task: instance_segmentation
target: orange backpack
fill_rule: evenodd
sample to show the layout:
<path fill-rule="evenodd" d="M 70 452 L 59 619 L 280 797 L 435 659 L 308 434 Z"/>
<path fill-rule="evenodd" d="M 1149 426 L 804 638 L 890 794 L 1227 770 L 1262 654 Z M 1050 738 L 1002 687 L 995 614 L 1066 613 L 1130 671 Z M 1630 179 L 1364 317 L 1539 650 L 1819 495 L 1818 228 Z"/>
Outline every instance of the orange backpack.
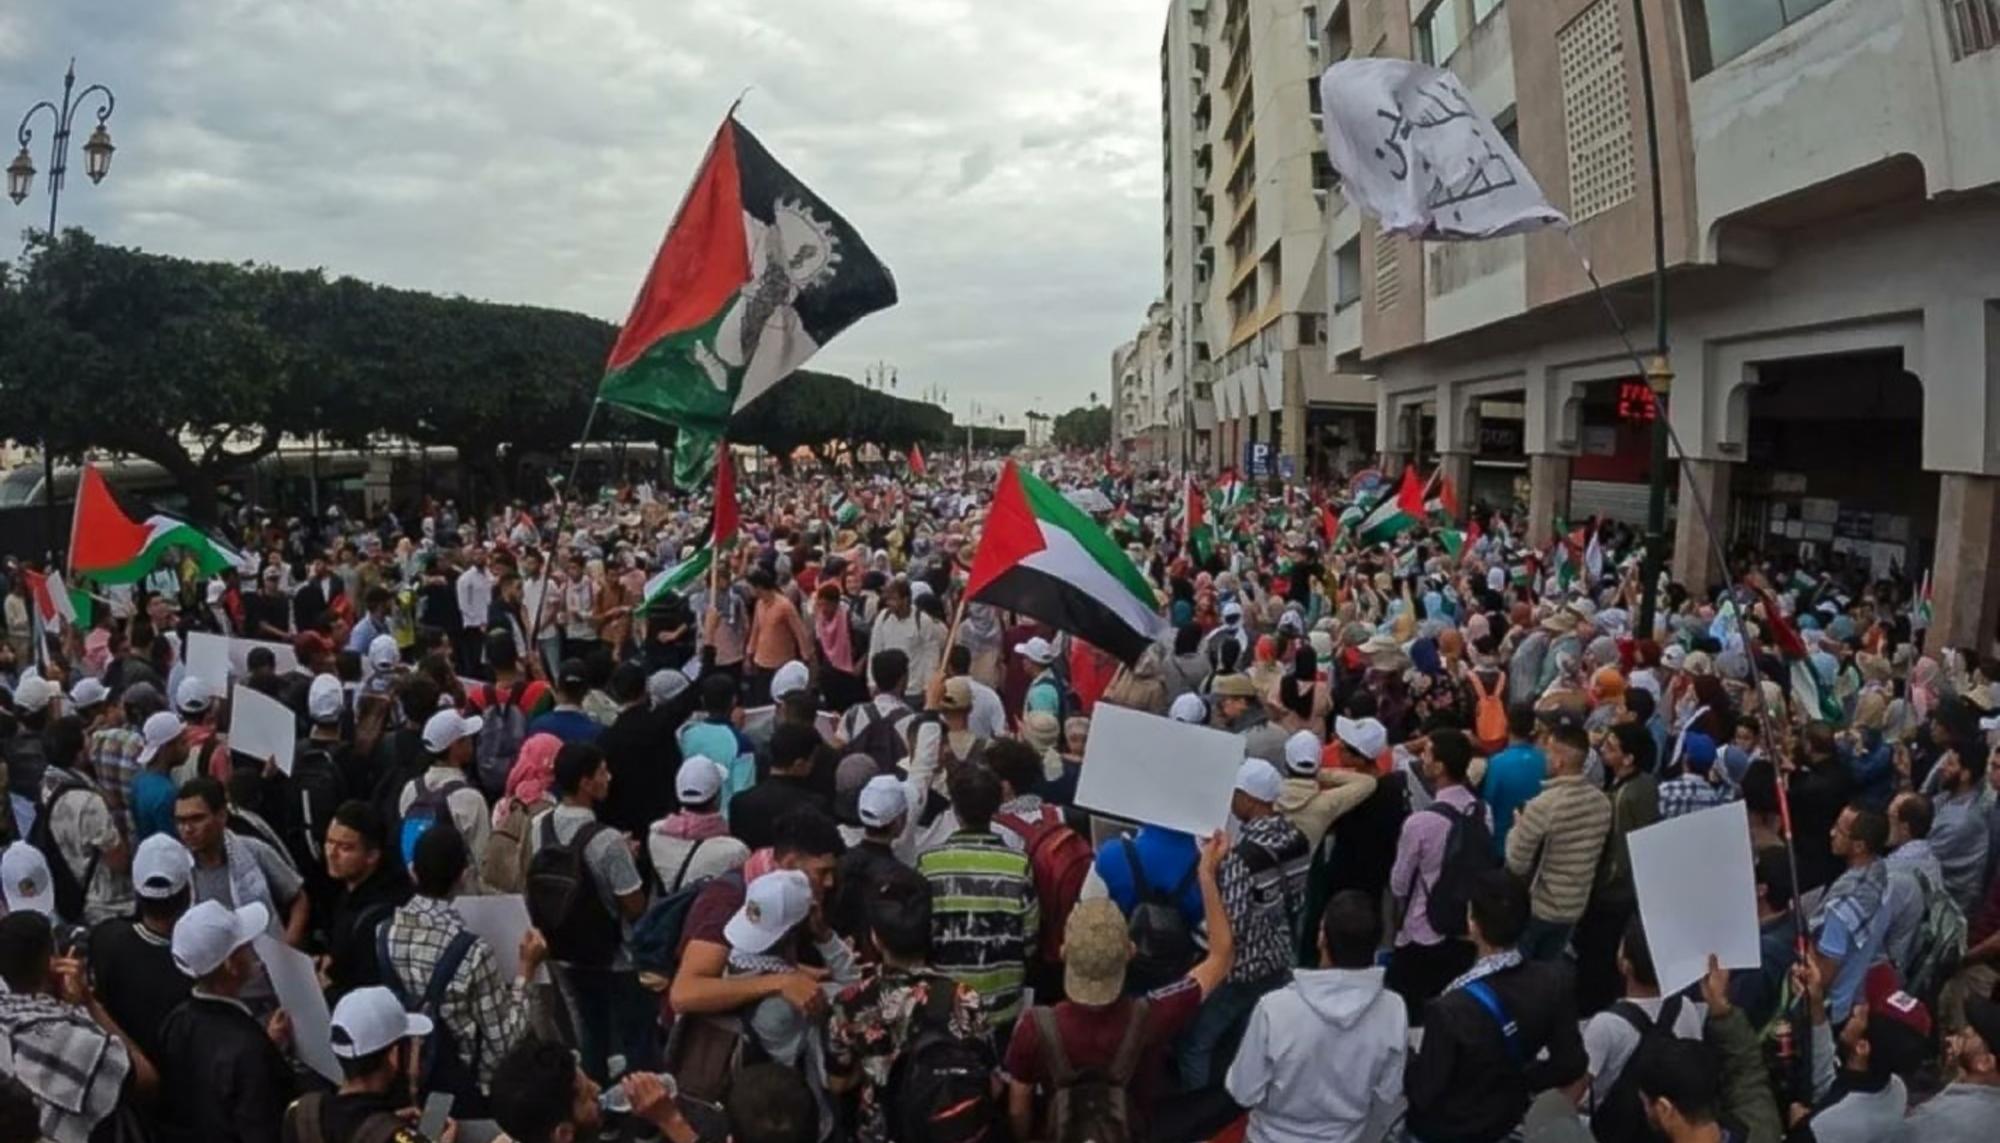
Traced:
<path fill-rule="evenodd" d="M 1476 698 L 1473 726 L 1474 738 L 1477 745 L 1489 754 L 1497 752 L 1506 746 L 1508 739 L 1508 723 L 1506 707 L 1501 695 L 1505 690 L 1508 681 L 1505 672 L 1500 672 L 1498 682 L 1490 692 L 1483 684 L 1479 672 L 1474 671 L 1468 677 Z"/>

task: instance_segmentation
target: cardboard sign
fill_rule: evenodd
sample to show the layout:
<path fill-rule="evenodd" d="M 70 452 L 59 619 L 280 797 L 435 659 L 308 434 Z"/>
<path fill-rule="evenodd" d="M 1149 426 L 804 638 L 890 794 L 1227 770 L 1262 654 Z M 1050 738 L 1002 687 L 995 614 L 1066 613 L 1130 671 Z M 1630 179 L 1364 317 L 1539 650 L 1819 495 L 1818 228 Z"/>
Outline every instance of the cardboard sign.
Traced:
<path fill-rule="evenodd" d="M 1761 962 L 1754 868 L 1746 811 L 1742 802 L 1733 802 L 1660 822 L 1629 834 L 1629 849 L 1638 904 L 1663 995 L 1673 995 L 1706 975 L 1708 956 L 1717 955 L 1723 968 L 1756 968 Z"/>
<path fill-rule="evenodd" d="M 1236 775 L 1246 755 L 1241 736 L 1101 703 L 1095 710 L 1075 799 L 1078 806 L 1126 820 L 1173 829 L 1204 837 L 1227 825 Z"/>

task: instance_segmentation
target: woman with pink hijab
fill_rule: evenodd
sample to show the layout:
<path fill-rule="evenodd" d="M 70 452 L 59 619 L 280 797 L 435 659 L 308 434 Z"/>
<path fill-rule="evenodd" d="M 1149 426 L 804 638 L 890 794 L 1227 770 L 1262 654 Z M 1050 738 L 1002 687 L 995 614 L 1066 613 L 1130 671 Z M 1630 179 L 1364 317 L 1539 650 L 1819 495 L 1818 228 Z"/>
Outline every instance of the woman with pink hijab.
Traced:
<path fill-rule="evenodd" d="M 533 846 L 528 844 L 528 832 L 534 817 L 555 806 L 553 762 L 563 743 L 555 735 L 537 732 L 524 741 L 505 782 L 505 793 L 493 809 L 493 832 L 480 861 L 479 878 L 488 890 L 501 893 L 520 892 L 525 881 L 526 863 Z"/>

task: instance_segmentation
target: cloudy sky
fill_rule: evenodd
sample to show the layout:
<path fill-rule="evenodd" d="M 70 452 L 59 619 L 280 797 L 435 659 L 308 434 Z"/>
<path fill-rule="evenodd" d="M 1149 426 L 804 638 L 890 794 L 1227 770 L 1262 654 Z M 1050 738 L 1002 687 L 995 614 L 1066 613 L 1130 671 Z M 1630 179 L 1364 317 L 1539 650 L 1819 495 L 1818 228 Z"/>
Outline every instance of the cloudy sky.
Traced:
<path fill-rule="evenodd" d="M 902 394 L 939 382 L 957 407 L 1063 410 L 1106 388 L 1110 349 L 1131 334 L 1159 286 L 1158 54 L 1165 0 L 12 0 L 0 4 L 0 115 L 10 127 L 30 103 L 56 94 L 68 56 L 77 55 L 80 83 L 105 82 L 119 98 L 110 126 L 118 149 L 111 177 L 93 189 L 74 163 L 61 218 L 115 242 L 191 257 L 309 266 L 403 287 L 580 310 L 619 321 L 722 112 L 747 87 L 741 118 L 793 171 L 853 222 L 897 275 L 903 303 L 850 329 L 815 364 L 855 375 L 879 359 L 898 366 Z M 43 224 L 40 193 L 12 214 L 14 227 Z M 36 164 L 46 168 L 46 117 L 38 120 Z"/>

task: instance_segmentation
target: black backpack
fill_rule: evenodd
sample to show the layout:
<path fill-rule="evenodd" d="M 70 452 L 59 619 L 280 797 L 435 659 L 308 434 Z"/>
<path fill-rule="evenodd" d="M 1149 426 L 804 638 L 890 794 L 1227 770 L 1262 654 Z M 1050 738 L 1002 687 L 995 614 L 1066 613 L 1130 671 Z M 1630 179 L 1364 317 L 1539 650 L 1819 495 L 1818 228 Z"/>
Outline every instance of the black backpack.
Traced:
<path fill-rule="evenodd" d="M 1465 937 L 1467 933 L 1467 908 L 1471 898 L 1473 884 L 1478 875 L 1498 867 L 1491 831 L 1486 821 L 1483 804 L 1476 799 L 1464 813 L 1458 813 L 1442 803 L 1434 802 L 1423 811 L 1444 816 L 1450 824 L 1438 875 L 1426 890 L 1426 918 L 1433 930 L 1446 937 Z"/>
<path fill-rule="evenodd" d="M 307 739 L 300 742 L 296 750 L 289 782 L 290 805 L 286 807 L 284 832 L 288 847 L 303 868 L 312 867 L 324 869 L 324 838 L 335 813 L 346 797 L 346 777 L 327 745 Z"/>
<path fill-rule="evenodd" d="M 477 935 L 463 929 L 456 933 L 435 964 L 421 996 L 414 999 L 392 960 L 389 938 L 391 923 L 386 919 L 376 927 L 376 949 L 382 980 L 407 1010 L 425 1015 L 432 1023 L 432 1031 L 424 1037 L 419 1057 L 418 1090 L 425 1093 L 447 1093 L 453 1096 L 453 1115 L 471 1119 L 486 1116 L 486 1098 L 478 1080 L 485 1047 L 483 1036 L 476 1037 L 468 1054 L 440 1011 L 448 989 L 478 941 Z"/>
<path fill-rule="evenodd" d="M 862 706 L 861 729 L 846 748 L 849 754 L 858 753 L 866 755 L 875 761 L 879 772 L 891 774 L 899 773 L 899 764 L 905 761 L 910 753 L 909 744 L 897 728 L 902 712 L 887 715 L 871 700 Z"/>
<path fill-rule="evenodd" d="M 1683 997 L 1675 996 L 1663 1002 L 1657 1019 L 1651 1019 L 1636 1005 L 1624 999 L 1614 1003 L 1609 1010 L 1627 1022 L 1640 1035 L 1638 1043 L 1609 1089 L 1596 1103 L 1590 1118 L 1591 1131 L 1596 1139 L 1610 1143 L 1649 1137 L 1648 1122 L 1641 1094 L 1637 1086 L 1638 1062 L 1643 1054 L 1671 1044 L 1676 1038 L 1674 1029 L 1682 1010 Z"/>
<path fill-rule="evenodd" d="M 57 916 L 71 923 L 81 923 L 88 890 L 102 856 L 93 850 L 86 864 L 82 877 L 78 878 L 67 864 L 54 837 L 52 823 L 53 812 L 63 798 L 74 792 L 95 790 L 91 784 L 79 777 L 66 777 L 51 791 L 40 807 L 26 841 L 43 855 L 49 871 Z"/>
<path fill-rule="evenodd" d="M 995 1063 L 985 1038 L 963 1038 L 951 1029 L 957 986 L 949 977 L 928 977 L 926 1002 L 910 1016 L 906 1043 L 891 1069 L 886 1095 L 890 1143 L 971 1143 L 988 1138 L 1001 1120 L 991 1086 Z"/>
<path fill-rule="evenodd" d="M 621 947 L 622 937 L 619 921 L 604 907 L 585 853 L 592 840 L 608 828 L 595 820 L 582 826 L 567 845 L 558 841 L 553 810 L 542 818 L 539 843 L 527 869 L 524 888 L 527 909 L 534 926 L 543 933 L 554 961 L 585 968 L 608 967 Z"/>
<path fill-rule="evenodd" d="M 1136 847 L 1129 837 L 1121 837 L 1120 842 L 1132 873 L 1135 890 L 1135 904 L 1128 918 L 1128 933 L 1134 947 L 1126 972 L 1128 990 L 1143 993 L 1177 982 L 1196 962 L 1200 953 L 1179 903 L 1198 872 L 1199 861 L 1193 862 L 1173 892 L 1164 893 L 1148 884 Z"/>
<path fill-rule="evenodd" d="M 677 973 L 682 942 L 687 920 L 699 896 L 715 878 L 687 879 L 687 874 L 702 845 L 708 838 L 697 840 L 682 860 L 670 887 L 653 866 L 649 855 L 646 864 L 650 879 L 657 887 L 657 895 L 632 927 L 632 958 L 636 969 L 670 979 Z M 723 876 L 740 876 L 735 870 Z"/>

